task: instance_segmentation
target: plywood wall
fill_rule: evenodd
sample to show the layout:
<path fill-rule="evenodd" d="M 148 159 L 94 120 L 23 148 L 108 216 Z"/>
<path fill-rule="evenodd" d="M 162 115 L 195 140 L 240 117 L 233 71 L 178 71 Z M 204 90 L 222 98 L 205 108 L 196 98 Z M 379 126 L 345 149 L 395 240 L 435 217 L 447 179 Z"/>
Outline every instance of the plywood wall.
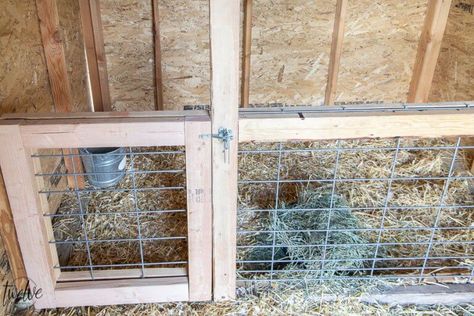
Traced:
<path fill-rule="evenodd" d="M 56 0 L 58 11 L 60 27 L 64 46 L 68 76 L 71 88 L 73 103 L 73 109 L 78 112 L 90 110 L 90 104 L 87 79 L 86 60 L 85 58 L 83 36 L 81 26 L 81 18 L 79 12 L 79 4 L 78 0 Z"/>
<path fill-rule="evenodd" d="M 154 110 L 153 59 L 153 45 L 151 0 L 101 0 L 100 4 L 103 27 L 104 43 L 105 47 L 111 99 L 114 110 Z"/>
<path fill-rule="evenodd" d="M 25 112 L 48 112 L 54 109 L 41 39 L 38 19 L 34 0 L 1 0 L 0 23 L 0 114 L 6 113 Z"/>
<path fill-rule="evenodd" d="M 254 105 L 284 104 L 293 105 L 318 105 L 323 103 L 327 77 L 331 37 L 334 20 L 336 0 L 254 0 L 252 55 L 250 85 L 250 103 Z M 398 102 L 406 100 L 420 33 L 426 9 L 427 0 L 399 0 L 395 1 L 349 0 L 346 33 L 336 102 Z M 151 10 L 151 0 L 102 0 L 102 13 L 112 98 L 116 109 L 140 110 L 153 109 L 153 58 Z M 209 104 L 209 67 L 208 1 L 159 0 L 165 108 L 181 110 L 186 105 Z"/>
<path fill-rule="evenodd" d="M 430 101 L 467 101 L 474 100 L 474 4 L 474 0 L 453 0 L 446 30 L 430 95 Z"/>
<path fill-rule="evenodd" d="M 365 0 L 349 0 L 346 23 L 346 31 L 336 98 L 336 102 L 372 102 L 376 101 L 385 102 L 402 102 L 406 101 L 417 50 L 419 38 L 425 15 L 427 0 L 385 0 L 381 1 Z"/>

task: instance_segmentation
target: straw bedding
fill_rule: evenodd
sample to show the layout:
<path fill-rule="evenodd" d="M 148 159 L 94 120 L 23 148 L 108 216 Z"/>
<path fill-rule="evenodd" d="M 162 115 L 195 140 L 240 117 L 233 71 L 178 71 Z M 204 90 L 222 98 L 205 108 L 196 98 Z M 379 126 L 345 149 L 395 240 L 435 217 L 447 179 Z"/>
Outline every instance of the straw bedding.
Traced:
<path fill-rule="evenodd" d="M 130 306 L 113 306 L 102 308 L 80 308 L 43 311 L 45 315 L 217 315 L 282 315 L 333 314 L 366 314 L 391 315 L 403 313 L 414 315 L 430 313 L 437 315 L 474 314 L 474 306 L 438 307 L 410 307 L 367 305 L 359 297 L 373 289 L 365 283 L 337 284 L 333 282 L 315 287 L 273 287 L 257 294 L 253 288 L 238 288 L 239 300 L 234 302 L 210 303 L 149 304 Z M 344 210 L 332 212 L 331 227 L 376 228 L 380 226 L 380 218 L 387 187 L 373 180 L 365 183 L 336 184 L 333 205 Z M 101 212 L 131 211 L 134 206 L 134 197 L 124 192 L 101 192 L 88 195 L 83 203 L 90 215 L 85 218 L 85 226 L 95 239 L 128 238 L 136 236 L 137 222 L 134 217 L 118 215 L 101 215 Z M 391 201 L 400 205 L 434 205 L 433 209 L 387 211 L 384 227 L 431 226 L 443 187 L 443 181 L 409 181 L 392 184 L 393 195 Z M 389 176 L 394 153 L 390 151 L 341 152 L 337 178 L 379 178 Z M 282 158 L 281 179 L 305 179 L 332 178 L 335 153 L 306 153 L 285 153 Z M 453 151 L 443 150 L 420 151 L 403 150 L 399 152 L 396 176 L 443 176 L 449 169 Z M 283 212 L 276 218 L 256 216 L 251 212 L 240 212 L 238 218 L 239 229 L 265 230 L 304 227 L 318 227 L 328 219 L 324 211 L 317 216 L 302 212 Z M 281 184 L 279 206 L 291 209 L 330 206 L 331 185 L 301 184 Z M 276 158 L 274 154 L 241 155 L 239 159 L 239 179 L 244 180 L 276 180 Z M 186 213 L 145 215 L 141 221 L 142 233 L 148 236 L 173 235 L 186 235 Z M 274 208 L 275 192 L 271 184 L 239 185 L 239 207 L 248 209 Z M 95 264 L 138 262 L 137 245 L 132 243 L 114 244 L 98 243 L 94 253 Z M 185 209 L 186 196 L 180 191 L 160 191 L 159 194 L 144 194 L 138 198 L 143 209 Z M 136 156 L 135 168 L 141 170 L 184 169 L 184 155 Z M 150 261 L 186 259 L 186 242 L 169 244 L 158 243 L 144 247 L 144 252 Z M 76 217 L 58 217 L 53 222 L 56 239 L 73 240 L 81 237 L 82 228 Z M 446 202 L 473 205 L 472 184 L 467 180 L 453 182 L 450 186 Z M 438 224 L 451 227 L 459 226 L 470 227 L 474 222 L 474 213 L 462 209 L 444 211 Z M 153 186 L 169 186 L 184 185 L 184 174 L 141 175 L 140 185 Z M 346 234 L 329 236 L 328 242 L 366 243 L 374 240 L 374 233 Z M 382 241 L 421 241 L 429 238 L 425 232 L 405 234 L 393 232 L 382 235 Z M 393 141 L 372 140 L 340 142 L 343 147 L 387 147 L 395 145 Z M 322 236 L 298 236 L 282 234 L 278 237 L 286 244 L 320 243 Z M 447 240 L 474 240 L 472 234 L 462 230 L 442 231 L 436 238 Z M 438 146 L 453 144 L 454 140 L 403 140 L 402 146 Z M 384 256 L 417 256 L 417 248 L 408 246 L 381 250 Z M 72 265 L 85 263 L 85 249 L 75 244 L 65 264 Z M 463 246 L 454 248 L 436 247 L 433 252 L 448 255 L 470 255 L 473 247 Z M 77 210 L 77 202 L 72 194 L 65 194 L 58 213 L 69 213 Z M 336 147 L 334 142 L 284 144 L 291 148 Z M 281 249 L 281 256 L 293 258 L 319 256 L 304 250 L 292 252 L 288 249 Z M 455 175 L 468 175 L 462 151 L 455 164 Z M 277 148 L 277 144 L 250 144 L 241 145 L 242 150 Z M 260 244 L 269 240 L 254 236 L 245 240 L 239 239 L 239 243 Z M 352 247 L 359 257 L 371 256 L 371 251 L 362 247 Z M 354 208 L 372 206 L 381 207 L 373 211 L 346 211 L 345 206 Z M 292 267 L 288 266 L 280 267 L 290 271 L 317 268 L 310 265 Z M 117 188 L 130 188 L 133 179 L 127 176 Z M 350 258 L 355 254 L 349 254 L 343 265 L 351 268 L 359 268 Z M 263 254 L 239 251 L 238 258 L 249 258 Z M 342 291 L 347 294 L 331 301 L 322 300 L 325 295 L 340 295 Z M 343 254 L 329 251 L 325 254 L 329 258 Z M 299 274 L 304 277 L 317 271 Z M 359 263 L 362 270 L 366 263 Z M 474 263 L 465 261 L 471 267 Z"/>
<path fill-rule="evenodd" d="M 291 212 L 292 207 L 296 209 L 330 207 L 332 190 L 334 190 L 333 207 L 345 209 L 332 212 L 330 228 L 379 228 L 387 190 L 387 181 L 368 181 L 358 182 L 339 182 L 332 189 L 332 183 L 281 183 L 277 206 L 290 209 L 274 218 L 267 213 L 240 212 L 238 217 L 239 229 L 254 230 L 324 229 L 328 221 L 328 212 Z M 53 224 L 56 239 L 65 240 L 83 239 L 83 227 L 87 229 L 89 240 L 138 238 L 138 223 L 143 237 L 186 236 L 186 212 L 163 214 L 142 214 L 137 221 L 135 214 L 120 215 L 113 212 L 134 211 L 135 199 L 132 191 L 119 192 L 95 192 L 82 196 L 83 206 L 89 215 L 84 217 L 84 226 L 82 226 L 79 217 L 58 217 Z M 389 178 L 395 150 L 371 150 L 376 147 L 394 147 L 395 140 L 336 141 L 286 143 L 284 148 L 368 148 L 365 150 L 340 152 L 336 178 Z M 423 181 L 393 181 L 390 205 L 416 206 L 429 204 L 434 207 L 406 210 L 387 210 L 383 227 L 429 227 L 433 225 L 444 184 L 443 180 Z M 431 230 L 421 230 L 416 232 L 396 231 L 385 232 L 379 237 L 376 231 L 332 233 L 327 236 L 323 233 L 306 235 L 278 233 L 278 243 L 292 245 L 323 244 L 327 238 L 329 244 L 365 243 L 384 242 L 418 242 L 430 240 Z M 332 179 L 334 174 L 336 151 L 326 152 L 292 152 L 282 154 L 280 180 L 311 179 Z M 453 150 L 401 150 L 398 154 L 394 177 L 440 177 L 448 173 L 452 158 Z M 134 241 L 112 243 L 100 242 L 90 244 L 94 264 L 124 264 L 140 262 L 140 244 Z M 239 179 L 244 180 L 276 180 L 278 156 L 273 154 L 241 154 L 239 160 Z M 137 192 L 138 207 L 142 210 L 186 210 L 185 190 L 165 190 L 163 191 Z M 145 262 L 176 261 L 187 259 L 186 240 L 146 241 L 142 243 Z M 262 209 L 275 207 L 275 185 L 271 183 L 239 185 L 239 207 L 245 209 Z M 173 170 L 185 168 L 184 154 L 167 155 L 135 155 L 134 170 Z M 185 173 L 135 175 L 136 187 L 185 186 Z M 474 205 L 470 180 L 454 180 L 450 184 L 446 204 Z M 468 227 L 474 223 L 474 212 L 464 209 L 446 209 L 441 214 L 439 225 L 453 227 L 461 226 Z M 327 247 L 326 258 L 369 258 L 374 252 L 374 246 L 346 247 Z M 380 255 L 392 257 L 423 256 L 427 247 L 406 245 L 380 248 Z M 320 258 L 322 250 L 306 248 L 276 249 L 275 258 L 303 259 Z M 70 253 L 62 265 L 87 265 L 86 244 L 78 243 L 65 253 Z M 440 245 L 432 248 L 432 256 L 468 255 L 473 250 L 471 245 L 447 246 Z M 464 230 L 448 230 L 437 233 L 435 239 L 455 241 L 472 240 L 472 232 Z M 452 146 L 455 140 L 439 139 L 435 140 L 402 140 L 401 146 Z M 252 245 L 271 244 L 271 235 L 255 234 L 239 238 L 239 244 Z M 78 212 L 77 199 L 74 194 L 65 194 L 58 213 Z M 268 258 L 268 249 L 238 251 L 239 259 Z M 467 175 L 463 152 L 459 152 L 455 165 L 455 175 Z M 367 262 L 349 260 L 337 264 L 353 270 L 367 266 Z M 276 149 L 278 144 L 250 144 L 242 144 L 240 149 Z M 286 270 L 311 270 L 318 275 L 316 264 L 279 267 Z M 116 187 L 120 189 L 132 188 L 133 175 L 127 175 Z M 375 210 L 345 210 L 351 208 L 373 207 Z M 127 167 L 129 171 L 131 167 L 129 158 Z M 397 264 L 407 266 L 406 261 Z M 113 214 L 102 215 L 105 211 Z M 408 264 L 420 264 L 415 261 Z"/>

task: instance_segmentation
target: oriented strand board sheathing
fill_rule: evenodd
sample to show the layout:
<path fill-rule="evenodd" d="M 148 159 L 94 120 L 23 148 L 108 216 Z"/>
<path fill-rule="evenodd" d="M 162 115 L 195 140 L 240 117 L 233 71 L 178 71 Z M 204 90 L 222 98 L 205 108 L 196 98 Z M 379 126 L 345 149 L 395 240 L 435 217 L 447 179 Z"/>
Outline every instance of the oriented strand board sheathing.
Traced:
<path fill-rule="evenodd" d="M 251 67 L 250 86 L 250 105 L 277 103 L 303 105 L 319 105 L 323 103 L 327 79 L 329 57 L 336 4 L 336 0 L 296 0 L 292 1 L 284 0 L 260 0 L 254 2 Z"/>
<path fill-rule="evenodd" d="M 61 27 L 69 82 L 70 82 L 73 102 L 73 107 L 74 111 L 90 111 L 89 99 L 88 95 L 86 62 L 85 58 L 83 36 L 81 26 L 81 20 L 79 12 L 79 4 L 78 0 L 56 0 L 58 11 L 60 27 Z"/>
<path fill-rule="evenodd" d="M 210 60 L 209 37 L 209 0 L 203 0 L 160 0 L 159 4 L 163 75 L 163 89 L 165 109 L 182 110 L 184 105 L 210 104 Z"/>
<path fill-rule="evenodd" d="M 2 2 L 2 8 L 0 12 L 0 113 L 45 112 L 53 111 L 54 107 L 49 82 L 40 32 L 38 19 L 34 0 L 7 0 Z"/>
<path fill-rule="evenodd" d="M 426 8 L 427 0 L 386 0 L 382 1 L 364 0 L 350 0 L 348 5 L 346 23 L 344 44 L 336 98 L 336 102 L 372 101 L 397 102 L 405 102 L 413 70 L 421 29 L 423 25 Z"/>
<path fill-rule="evenodd" d="M 153 55 L 153 45 L 151 1 L 139 0 L 101 0 L 100 5 L 103 27 L 103 31 L 109 79 L 110 93 L 114 110 L 125 111 L 154 110 Z"/>
<path fill-rule="evenodd" d="M 447 26 L 434 78 L 430 95 L 430 101 L 434 102 L 441 101 L 468 101 L 474 99 L 474 0 L 454 0 L 451 8 Z"/>

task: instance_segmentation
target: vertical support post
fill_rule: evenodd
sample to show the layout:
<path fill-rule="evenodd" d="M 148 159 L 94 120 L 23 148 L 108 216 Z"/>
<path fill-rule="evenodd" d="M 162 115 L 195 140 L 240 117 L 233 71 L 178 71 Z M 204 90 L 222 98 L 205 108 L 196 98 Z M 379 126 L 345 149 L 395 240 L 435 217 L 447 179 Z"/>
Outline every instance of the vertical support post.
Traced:
<path fill-rule="evenodd" d="M 212 80 L 211 84 L 212 130 L 214 134 L 218 134 L 219 128 L 231 129 L 234 135 L 234 140 L 230 142 L 229 147 L 226 152 L 222 141 L 216 138 L 212 139 L 212 164 L 213 186 L 212 190 L 213 208 L 213 243 L 214 255 L 213 262 L 214 300 L 221 300 L 231 299 L 235 297 L 236 275 L 236 229 L 237 195 L 238 125 L 239 91 L 239 66 L 240 18 L 240 0 L 210 0 L 210 31 Z"/>
<path fill-rule="evenodd" d="M 100 7 L 100 0 L 88 0 L 89 4 L 92 27 L 94 44 L 97 67 L 99 76 L 101 97 L 102 103 L 103 111 L 112 111 L 112 106 L 109 88 L 107 67 L 103 34 L 102 22 L 101 18 Z"/>
<path fill-rule="evenodd" d="M 247 108 L 249 105 L 249 98 L 251 63 L 251 55 L 252 33 L 252 26 L 253 4 L 253 0 L 244 0 L 244 23 L 243 44 L 242 67 L 242 73 L 241 96 L 241 103 L 242 107 Z"/>
<path fill-rule="evenodd" d="M 211 131 L 211 123 L 209 118 L 191 119 L 186 119 L 185 126 L 186 158 L 186 168 L 188 224 L 188 263 L 189 297 L 191 301 L 208 301 L 212 299 L 212 200 L 211 196 L 212 186 L 212 169 L 211 164 L 212 160 L 211 137 L 203 137 L 203 135 L 210 135 Z"/>
<path fill-rule="evenodd" d="M 419 42 L 417 55 L 415 63 L 412 77 L 408 94 L 408 102 L 413 103 L 423 103 L 428 101 L 428 99 L 440 50 L 446 27 L 452 0 L 428 0 L 428 6 L 423 28 Z"/>
<path fill-rule="evenodd" d="M 40 28 L 49 77 L 55 108 L 57 112 L 73 112 L 71 87 L 69 83 L 64 49 L 62 36 L 59 25 L 59 18 L 55 0 L 36 0 L 37 10 L 40 23 Z"/>
<path fill-rule="evenodd" d="M 347 0 L 337 0 L 335 18 L 333 33 L 332 38 L 332 43 L 329 67 L 328 72 L 328 79 L 325 96 L 325 105 L 334 105 L 335 97 L 337 89 L 337 83 L 338 77 L 343 46 L 344 34 L 345 19 L 347 8 Z"/>
<path fill-rule="evenodd" d="M 90 2 L 89 0 L 79 0 L 79 3 L 84 41 L 85 50 L 88 67 L 89 78 L 91 87 L 92 101 L 93 111 L 100 112 L 104 111 L 104 106 L 102 98 L 101 85 L 99 74 L 98 62 L 96 52 L 93 26 L 92 21 Z"/>
<path fill-rule="evenodd" d="M 0 132 L 0 142 L 2 146 L 0 153 L 0 162 L 16 229 L 19 233 L 18 240 L 23 252 L 28 252 L 29 256 L 24 259 L 24 263 L 29 279 L 42 289 L 42 298 L 37 301 L 35 307 L 40 308 L 54 307 L 56 305 L 54 293 L 54 289 L 56 278 L 56 273 L 53 268 L 54 261 L 50 249 L 48 233 L 44 224 L 43 213 L 40 200 L 37 193 L 38 189 L 34 177 L 34 170 L 29 151 L 24 149 L 19 125 L 12 122 L 10 126 L 4 125 Z"/>
<path fill-rule="evenodd" d="M 152 0 L 153 26 L 154 57 L 154 79 L 155 101 L 155 110 L 164 110 L 163 97 L 162 67 L 161 54 L 161 40 L 160 36 L 159 5 L 159 0 Z"/>
<path fill-rule="evenodd" d="M 10 205 L 6 191 L 4 182 L 1 172 L 0 174 L 0 233 L 10 266 L 15 285 L 17 290 L 25 289 L 26 283 L 26 277 L 27 277 L 15 229 Z"/>
<path fill-rule="evenodd" d="M 36 0 L 37 10 L 40 23 L 40 27 L 44 51 L 46 59 L 48 72 L 56 112 L 73 112 L 73 101 L 70 83 L 68 77 L 64 48 L 60 30 L 58 12 L 55 0 Z M 68 172 L 72 172 L 72 159 L 80 159 L 76 157 L 71 158 L 65 157 L 65 162 Z M 62 149 L 65 155 L 72 154 L 76 154 L 77 150 Z M 71 177 L 68 177 L 68 184 L 72 187 Z M 84 187 L 84 180 L 81 176 L 81 187 Z M 76 172 L 82 172 L 82 169 Z"/>

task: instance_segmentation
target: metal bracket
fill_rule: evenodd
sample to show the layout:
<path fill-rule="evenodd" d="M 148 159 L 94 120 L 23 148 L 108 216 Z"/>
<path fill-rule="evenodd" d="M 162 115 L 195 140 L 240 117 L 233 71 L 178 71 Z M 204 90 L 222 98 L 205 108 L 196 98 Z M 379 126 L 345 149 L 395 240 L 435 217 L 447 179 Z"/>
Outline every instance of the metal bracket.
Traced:
<path fill-rule="evenodd" d="M 230 142 L 234 139 L 233 132 L 231 129 L 221 127 L 221 128 L 218 129 L 218 133 L 216 134 L 206 134 L 199 136 L 202 138 L 209 137 L 218 139 L 223 142 L 224 147 L 223 151 L 224 153 L 224 160 L 226 163 L 230 161 L 229 156 Z"/>

